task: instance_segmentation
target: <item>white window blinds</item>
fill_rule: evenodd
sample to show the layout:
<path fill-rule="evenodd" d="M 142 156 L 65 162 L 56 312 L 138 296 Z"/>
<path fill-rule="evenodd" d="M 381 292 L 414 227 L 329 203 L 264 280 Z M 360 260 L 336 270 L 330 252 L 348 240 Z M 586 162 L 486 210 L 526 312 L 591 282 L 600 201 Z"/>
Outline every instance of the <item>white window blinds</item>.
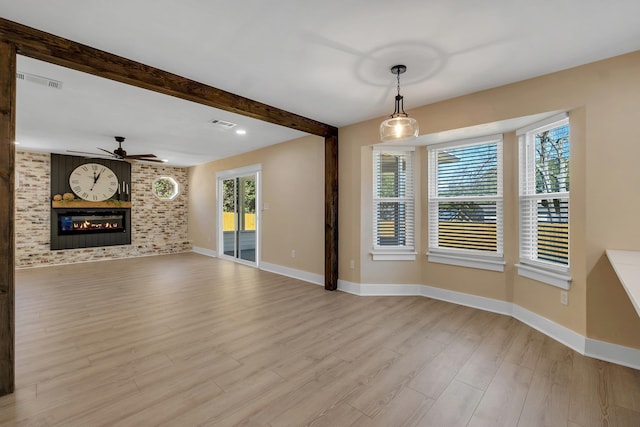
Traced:
<path fill-rule="evenodd" d="M 568 119 L 565 113 L 517 132 L 520 142 L 520 263 L 540 263 L 552 266 L 567 267 L 569 262 L 569 166 L 570 152 Z"/>
<path fill-rule="evenodd" d="M 502 135 L 497 135 L 476 139 L 429 146 L 429 250 L 440 249 L 463 252 L 467 251 L 480 254 L 502 255 L 503 249 L 502 150 Z"/>
<path fill-rule="evenodd" d="M 373 163 L 374 161 L 373 210 L 374 217 L 373 224 L 374 251 L 377 248 L 401 248 L 413 250 L 414 246 L 414 207 L 415 203 L 414 190 L 414 180 L 413 151 L 389 150 L 382 149 L 374 149 Z"/>

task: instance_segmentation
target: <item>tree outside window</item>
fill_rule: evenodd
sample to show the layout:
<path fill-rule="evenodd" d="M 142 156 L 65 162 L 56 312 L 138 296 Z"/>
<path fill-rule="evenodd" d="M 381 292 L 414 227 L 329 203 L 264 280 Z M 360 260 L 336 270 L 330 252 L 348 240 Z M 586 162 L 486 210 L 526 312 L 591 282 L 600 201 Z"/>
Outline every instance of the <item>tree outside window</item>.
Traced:
<path fill-rule="evenodd" d="M 166 176 L 157 178 L 154 182 L 153 181 L 152 190 L 155 196 L 162 200 L 173 200 L 179 193 L 179 186 L 177 182 L 174 178 Z"/>

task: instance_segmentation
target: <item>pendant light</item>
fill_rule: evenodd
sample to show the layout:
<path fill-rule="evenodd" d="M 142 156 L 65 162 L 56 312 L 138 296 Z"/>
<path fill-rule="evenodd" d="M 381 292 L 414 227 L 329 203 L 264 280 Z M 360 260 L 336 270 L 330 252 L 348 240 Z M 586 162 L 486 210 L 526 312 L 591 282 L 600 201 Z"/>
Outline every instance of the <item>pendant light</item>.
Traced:
<path fill-rule="evenodd" d="M 380 125 L 380 138 L 383 142 L 404 140 L 417 137 L 419 130 L 418 124 L 416 120 L 408 116 L 403 107 L 403 96 L 400 95 L 400 74 L 406 72 L 407 67 L 404 65 L 395 65 L 389 70 L 397 76 L 397 94 L 395 97 L 395 106 L 394 113 Z"/>

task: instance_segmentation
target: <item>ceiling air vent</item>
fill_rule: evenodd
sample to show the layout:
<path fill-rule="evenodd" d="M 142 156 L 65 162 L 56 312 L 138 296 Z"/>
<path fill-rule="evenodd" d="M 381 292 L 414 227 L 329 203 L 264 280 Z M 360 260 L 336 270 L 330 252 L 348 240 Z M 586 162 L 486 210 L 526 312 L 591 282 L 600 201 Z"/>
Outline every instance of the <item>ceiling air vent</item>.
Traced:
<path fill-rule="evenodd" d="M 59 81 L 27 73 L 21 71 L 17 71 L 17 79 L 27 81 L 33 83 L 51 88 L 58 89 L 62 89 L 63 82 Z"/>
<path fill-rule="evenodd" d="M 215 119 L 211 121 L 212 124 L 221 129 L 230 129 L 238 125 L 227 121 Z"/>

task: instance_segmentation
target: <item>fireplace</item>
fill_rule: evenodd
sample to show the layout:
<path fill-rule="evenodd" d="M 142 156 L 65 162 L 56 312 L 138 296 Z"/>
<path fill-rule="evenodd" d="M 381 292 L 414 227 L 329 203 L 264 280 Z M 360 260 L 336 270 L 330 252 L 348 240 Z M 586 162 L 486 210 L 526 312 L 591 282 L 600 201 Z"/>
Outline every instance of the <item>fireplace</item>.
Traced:
<path fill-rule="evenodd" d="M 50 249 L 56 250 L 123 245 L 131 244 L 131 210 L 127 208 L 121 209 L 106 208 L 78 209 L 71 209 L 53 208 L 51 218 L 51 232 Z"/>
<path fill-rule="evenodd" d="M 68 212 L 58 215 L 58 235 L 82 234 L 103 233 L 121 233 L 126 232 L 126 220 L 125 211 L 85 211 L 81 212 Z"/>

